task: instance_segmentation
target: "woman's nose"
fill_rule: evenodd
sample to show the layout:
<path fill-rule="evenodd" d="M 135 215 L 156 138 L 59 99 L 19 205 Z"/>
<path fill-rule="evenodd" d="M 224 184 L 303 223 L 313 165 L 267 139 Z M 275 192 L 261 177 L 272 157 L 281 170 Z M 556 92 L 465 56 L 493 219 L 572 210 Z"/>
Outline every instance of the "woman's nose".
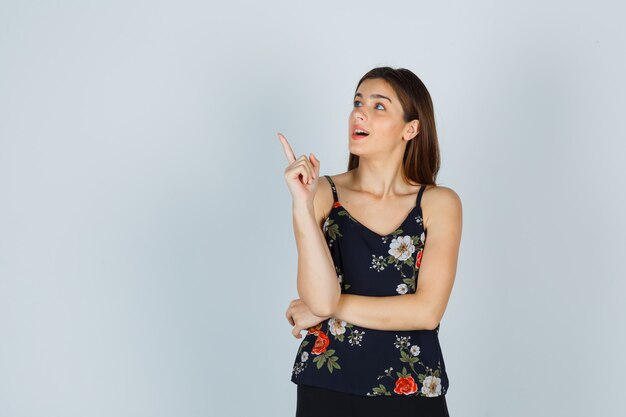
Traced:
<path fill-rule="evenodd" d="M 365 120 L 366 118 L 365 114 L 363 112 L 359 111 L 355 111 L 354 115 L 355 117 L 355 119 Z"/>

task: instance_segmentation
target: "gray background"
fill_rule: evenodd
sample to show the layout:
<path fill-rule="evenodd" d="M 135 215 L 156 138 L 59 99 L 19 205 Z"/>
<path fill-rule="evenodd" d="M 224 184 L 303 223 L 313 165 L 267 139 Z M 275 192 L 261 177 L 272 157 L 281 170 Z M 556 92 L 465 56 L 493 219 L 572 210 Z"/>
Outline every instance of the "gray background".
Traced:
<path fill-rule="evenodd" d="M 624 298 L 624 189 L 625 31 L 620 27 L 625 10 L 616 2 L 426 2 L 235 2 L 148 1 L 69 2 L 0 1 L 0 416 L 293 416 L 297 389 L 289 379 L 299 340 L 294 338 L 283 313 L 296 294 L 296 250 L 292 229 L 290 196 L 282 175 L 287 162 L 275 132 L 284 133 L 298 155 L 314 151 L 321 161 L 323 175 L 344 172 L 347 165 L 347 121 L 357 80 L 370 68 L 381 65 L 410 68 L 426 83 L 434 101 L 443 158 L 439 182 L 460 194 L 464 209 L 464 226 L 456 283 L 439 332 L 450 381 L 448 404 L 452 416 L 622 416 L 625 365 Z"/>

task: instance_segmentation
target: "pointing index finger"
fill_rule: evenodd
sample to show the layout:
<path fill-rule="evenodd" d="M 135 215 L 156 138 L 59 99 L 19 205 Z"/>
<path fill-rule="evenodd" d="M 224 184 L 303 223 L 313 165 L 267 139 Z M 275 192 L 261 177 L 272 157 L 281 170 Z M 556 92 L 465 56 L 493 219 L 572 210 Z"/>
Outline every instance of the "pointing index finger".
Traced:
<path fill-rule="evenodd" d="M 278 136 L 283 146 L 285 154 L 290 164 L 294 162 L 296 159 L 295 155 L 292 149 L 286 139 L 285 136 L 280 133 L 277 133 Z"/>

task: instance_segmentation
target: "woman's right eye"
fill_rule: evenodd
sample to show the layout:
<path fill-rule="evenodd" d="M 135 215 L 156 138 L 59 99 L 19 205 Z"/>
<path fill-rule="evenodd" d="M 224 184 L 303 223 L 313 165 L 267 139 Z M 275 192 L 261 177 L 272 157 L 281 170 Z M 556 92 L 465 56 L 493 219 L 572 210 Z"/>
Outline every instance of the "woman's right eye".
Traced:
<path fill-rule="evenodd" d="M 357 100 L 355 101 L 354 101 L 353 105 L 354 103 L 354 106 L 358 105 L 356 104 L 361 102 Z"/>

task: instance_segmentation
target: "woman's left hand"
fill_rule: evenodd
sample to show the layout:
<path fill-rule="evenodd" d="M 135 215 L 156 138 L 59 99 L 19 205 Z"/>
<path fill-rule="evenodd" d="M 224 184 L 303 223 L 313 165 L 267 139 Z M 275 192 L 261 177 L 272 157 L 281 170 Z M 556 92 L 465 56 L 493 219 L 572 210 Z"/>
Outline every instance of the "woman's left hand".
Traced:
<path fill-rule="evenodd" d="M 311 327 L 315 326 L 321 322 L 331 317 L 331 316 L 320 317 L 312 313 L 307 305 L 300 299 L 291 300 L 286 312 L 286 317 L 290 324 L 294 326 L 292 332 L 293 336 L 299 339 L 302 338 L 300 332 Z"/>

